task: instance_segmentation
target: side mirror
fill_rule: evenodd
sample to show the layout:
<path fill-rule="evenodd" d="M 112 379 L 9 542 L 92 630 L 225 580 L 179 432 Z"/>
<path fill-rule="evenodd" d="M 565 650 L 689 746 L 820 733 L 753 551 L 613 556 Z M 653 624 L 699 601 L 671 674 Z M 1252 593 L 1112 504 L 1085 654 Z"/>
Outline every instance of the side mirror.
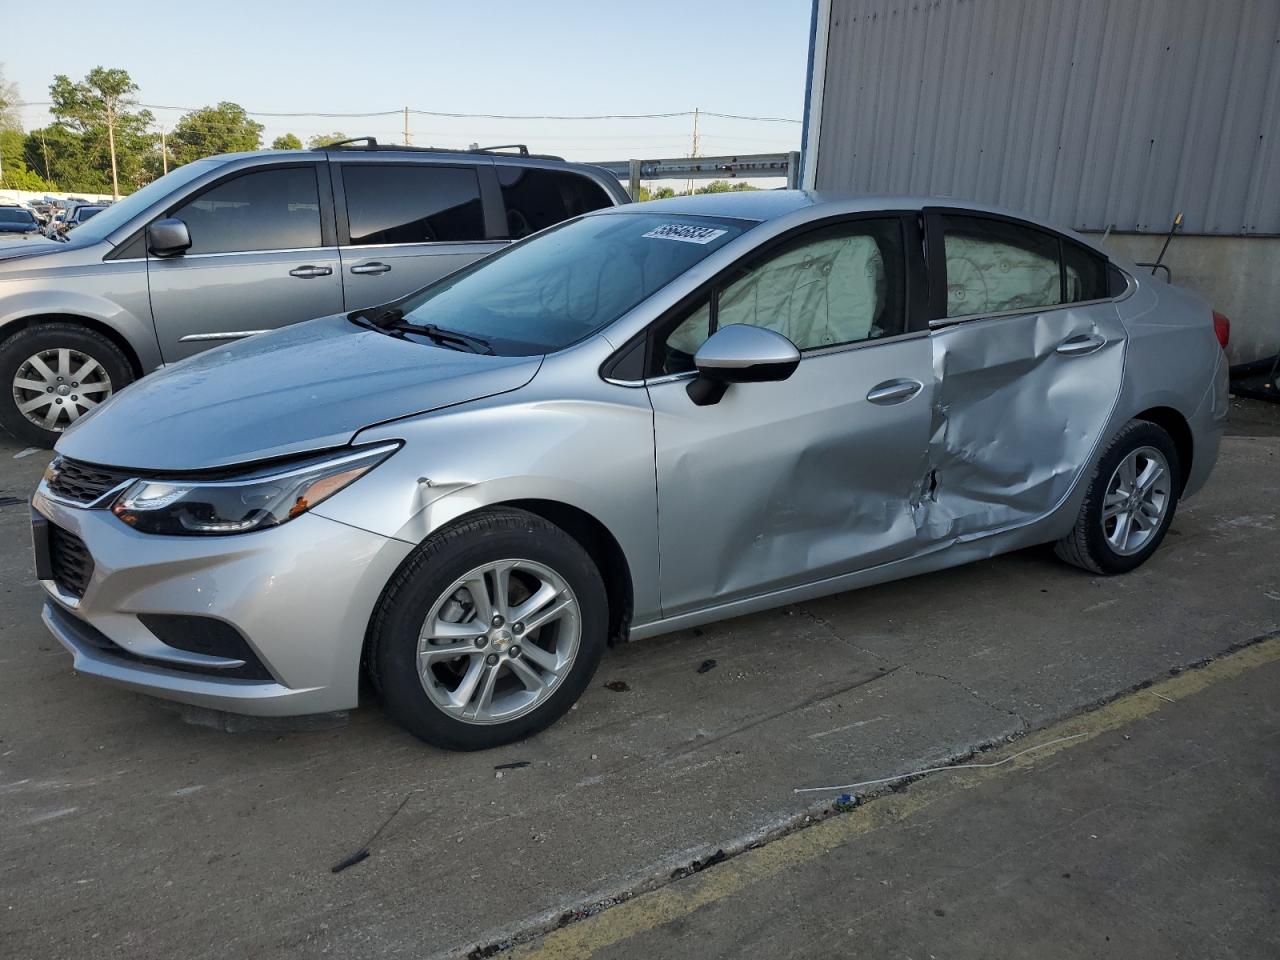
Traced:
<path fill-rule="evenodd" d="M 798 366 L 801 356 L 797 347 L 782 334 L 760 327 L 743 324 L 735 324 L 718 329 L 696 352 L 694 362 L 700 375 L 687 386 L 687 392 L 695 404 L 702 406 L 718 403 L 731 383 L 781 381 L 789 378 Z"/>
<path fill-rule="evenodd" d="M 174 218 L 165 218 L 154 221 L 147 228 L 147 246 L 150 253 L 158 257 L 168 257 L 182 254 L 189 249 L 192 243 L 188 228 L 184 221 Z"/>

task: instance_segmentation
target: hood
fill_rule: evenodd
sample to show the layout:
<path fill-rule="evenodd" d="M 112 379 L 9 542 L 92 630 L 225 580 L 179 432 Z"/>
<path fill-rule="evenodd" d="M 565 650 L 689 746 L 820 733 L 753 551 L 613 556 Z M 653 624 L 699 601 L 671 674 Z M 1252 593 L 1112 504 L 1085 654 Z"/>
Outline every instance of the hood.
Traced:
<path fill-rule="evenodd" d="M 117 394 L 65 432 L 55 448 L 63 455 L 95 464 L 162 471 L 206 469 L 344 445 L 365 426 L 515 390 L 530 381 L 540 365 L 542 357 L 498 357 L 473 354 L 401 339 L 354 325 L 341 315 L 298 324 L 202 353 L 146 377 Z"/>
<path fill-rule="evenodd" d="M 19 234 L 9 232 L 0 234 L 0 262 L 70 249 L 67 244 L 49 239 L 38 233 Z"/>

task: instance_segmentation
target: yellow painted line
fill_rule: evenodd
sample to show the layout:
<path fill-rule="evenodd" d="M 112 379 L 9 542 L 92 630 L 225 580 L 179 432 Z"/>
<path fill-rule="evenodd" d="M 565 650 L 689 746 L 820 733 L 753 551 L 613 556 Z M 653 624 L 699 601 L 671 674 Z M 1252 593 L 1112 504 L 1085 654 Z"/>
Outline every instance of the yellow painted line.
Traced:
<path fill-rule="evenodd" d="M 1280 636 L 1247 647 L 1198 669 L 1189 670 L 983 755 L 983 761 L 995 761 L 1038 743 L 1063 738 L 1075 738 L 1021 756 L 997 768 L 973 770 L 923 779 L 898 792 L 870 801 L 848 813 L 831 818 L 744 853 L 712 869 L 636 897 L 589 918 L 548 933 L 503 955 L 521 960 L 585 960 L 598 951 L 685 916 L 791 868 L 819 858 L 860 835 L 905 820 L 956 791 L 1039 764 L 1048 757 L 1164 710 L 1176 709 L 1176 703 L 1217 683 L 1280 659 Z"/>

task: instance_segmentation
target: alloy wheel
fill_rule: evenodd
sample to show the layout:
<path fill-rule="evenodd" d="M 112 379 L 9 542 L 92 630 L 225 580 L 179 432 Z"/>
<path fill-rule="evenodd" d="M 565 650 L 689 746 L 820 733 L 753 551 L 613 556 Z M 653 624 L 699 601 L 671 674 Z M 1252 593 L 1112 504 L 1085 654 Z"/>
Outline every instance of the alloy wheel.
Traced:
<path fill-rule="evenodd" d="M 1166 456 L 1153 446 L 1143 446 L 1127 454 L 1116 468 L 1108 483 L 1102 509 L 1101 520 L 1104 535 L 1110 548 L 1119 555 L 1130 556 L 1142 550 L 1158 532 L 1171 502 L 1172 477 Z"/>
<path fill-rule="evenodd" d="M 12 385 L 12 394 L 18 409 L 28 421 L 45 430 L 59 432 L 111 395 L 112 389 L 110 377 L 100 362 L 79 350 L 64 347 L 44 350 L 31 356 L 18 367 Z"/>
<path fill-rule="evenodd" d="M 434 704 L 453 718 L 476 724 L 502 723 L 523 716 L 547 701 L 566 678 L 580 647 L 582 629 L 579 602 L 566 581 L 551 568 L 531 560 L 507 559 L 478 566 L 459 578 L 435 601 L 422 626 L 418 640 L 417 665 L 422 686 Z"/>

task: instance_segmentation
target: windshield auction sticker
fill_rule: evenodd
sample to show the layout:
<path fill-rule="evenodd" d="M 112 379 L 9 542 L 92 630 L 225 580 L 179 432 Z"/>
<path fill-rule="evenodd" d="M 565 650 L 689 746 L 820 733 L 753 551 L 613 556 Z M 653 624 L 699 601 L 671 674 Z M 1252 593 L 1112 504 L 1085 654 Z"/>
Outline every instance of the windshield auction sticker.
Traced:
<path fill-rule="evenodd" d="M 713 241 L 727 232 L 727 230 L 686 224 L 665 224 L 651 230 L 643 235 L 644 238 L 665 239 L 703 245 Z"/>

